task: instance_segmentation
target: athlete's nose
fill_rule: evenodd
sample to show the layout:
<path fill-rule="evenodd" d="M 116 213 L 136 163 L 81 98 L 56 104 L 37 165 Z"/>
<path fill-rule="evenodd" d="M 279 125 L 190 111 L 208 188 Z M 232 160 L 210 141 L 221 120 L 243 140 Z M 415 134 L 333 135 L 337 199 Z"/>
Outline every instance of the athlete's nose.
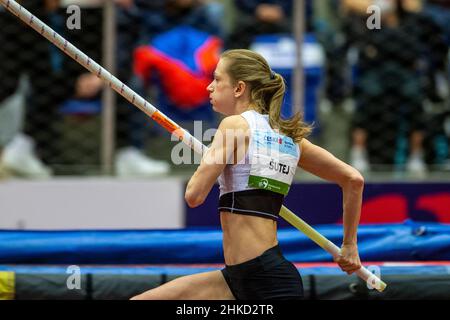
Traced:
<path fill-rule="evenodd" d="M 213 82 L 212 82 L 207 86 L 206 90 L 210 92 L 213 92 Z"/>

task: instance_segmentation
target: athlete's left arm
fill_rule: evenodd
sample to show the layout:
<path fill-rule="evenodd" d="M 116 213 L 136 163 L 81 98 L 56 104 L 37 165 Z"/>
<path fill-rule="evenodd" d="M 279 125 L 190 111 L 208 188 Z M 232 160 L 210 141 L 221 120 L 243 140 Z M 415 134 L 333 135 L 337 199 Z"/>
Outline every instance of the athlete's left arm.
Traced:
<path fill-rule="evenodd" d="M 359 222 L 361 209 L 364 180 L 361 174 L 354 168 L 342 161 L 338 159 L 329 152 L 305 139 L 301 141 L 301 156 L 298 165 L 305 170 L 321 178 L 336 183 L 342 188 L 343 196 L 343 218 L 344 232 L 343 243 L 341 249 L 341 257 L 335 260 L 343 270 L 350 274 L 359 269 L 361 265 L 357 248 L 357 230 Z"/>
<path fill-rule="evenodd" d="M 232 163 L 235 152 L 245 140 L 238 137 L 236 133 L 239 133 L 238 129 L 244 129 L 241 127 L 246 125 L 245 120 L 239 115 L 235 115 L 224 118 L 220 124 L 209 149 L 204 155 L 200 164 L 196 171 L 188 183 L 185 194 L 185 199 L 189 207 L 193 208 L 202 204 L 220 175 L 223 171 L 227 163 Z"/>

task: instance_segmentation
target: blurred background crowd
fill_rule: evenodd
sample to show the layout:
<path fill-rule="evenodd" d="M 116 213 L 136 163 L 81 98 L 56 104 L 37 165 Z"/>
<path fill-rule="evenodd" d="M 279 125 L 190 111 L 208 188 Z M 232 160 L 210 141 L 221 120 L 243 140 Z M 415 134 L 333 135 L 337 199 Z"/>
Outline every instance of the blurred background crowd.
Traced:
<path fill-rule="evenodd" d="M 101 65 L 113 56 L 113 65 L 105 65 L 119 78 L 175 121 L 191 132 L 195 120 L 202 121 L 202 130 L 216 127 L 221 118 L 211 110 L 206 86 L 210 81 L 221 51 L 233 48 L 250 48 L 265 55 L 274 70 L 286 77 L 288 90 L 282 112 L 287 117 L 297 110 L 291 97 L 297 90 L 303 94 L 301 109 L 315 128 L 311 139 L 368 175 L 382 172 L 403 173 L 425 178 L 433 174 L 450 173 L 450 66 L 450 0 L 326 0 L 322 1 L 256 0 L 113 0 L 21 0 L 21 4 Z M 140 177 L 171 174 L 180 170 L 170 160 L 172 144 L 168 135 L 143 113 L 119 96 L 114 102 L 114 119 L 107 123 L 101 112 L 111 107 L 111 100 L 105 100 L 103 83 L 65 55 L 40 35 L 0 7 L 0 176 L 20 176 L 32 178 L 43 178 L 60 175 L 98 175 L 105 165 L 100 152 L 105 143 L 112 145 L 111 174 Z M 293 81 L 296 48 L 302 48 L 303 88 L 296 88 Z M 69 28 L 67 7 L 77 4 L 81 9 L 80 28 Z M 299 8 L 302 15 L 302 44 L 295 35 L 294 27 Z M 105 140 L 101 134 L 106 125 L 114 130 L 113 140 Z M 115 50 L 104 50 L 105 39 L 112 40 Z M 115 28 L 105 28 L 105 20 L 112 21 Z M 112 3 L 114 11 L 104 10 Z"/>

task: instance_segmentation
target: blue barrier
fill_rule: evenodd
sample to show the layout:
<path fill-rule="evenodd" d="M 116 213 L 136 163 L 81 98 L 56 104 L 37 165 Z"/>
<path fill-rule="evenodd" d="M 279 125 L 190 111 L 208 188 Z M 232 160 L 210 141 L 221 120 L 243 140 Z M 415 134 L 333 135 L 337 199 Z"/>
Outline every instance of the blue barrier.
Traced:
<path fill-rule="evenodd" d="M 218 270 L 224 267 L 224 265 L 209 265 L 203 266 L 199 265 L 191 266 L 187 265 L 151 266 L 129 266 L 125 265 L 119 266 L 87 266 L 81 265 L 79 271 L 83 274 L 116 275 L 159 275 L 163 274 L 168 275 L 185 275 L 211 271 Z M 401 265 L 378 265 L 380 272 L 383 276 L 390 275 L 441 275 L 450 274 L 450 264 L 444 265 L 439 263 L 435 265 L 431 264 L 405 266 Z M 17 274 L 43 274 L 47 275 L 52 274 L 67 274 L 67 270 L 68 266 L 50 266 L 20 265 L 0 265 L 0 272 L 14 272 Z M 296 264 L 302 276 L 315 275 L 335 275 L 340 276 L 345 274 L 338 266 L 317 266 L 311 267 Z"/>
<path fill-rule="evenodd" d="M 197 229 L 163 230 L 57 231 L 0 231 L 0 264 L 156 264 L 179 263 L 223 263 L 222 232 L 216 228 L 195 228 Z M 358 236 L 360 254 L 362 261 L 411 261 L 450 260 L 450 225 L 431 223 L 417 223 L 407 221 L 402 224 L 370 225 L 360 226 Z M 331 256 L 294 228 L 282 228 L 278 233 L 280 245 L 286 257 L 295 262 L 331 262 Z M 342 225 L 323 225 L 316 228 L 323 235 L 338 245 L 342 242 Z"/>

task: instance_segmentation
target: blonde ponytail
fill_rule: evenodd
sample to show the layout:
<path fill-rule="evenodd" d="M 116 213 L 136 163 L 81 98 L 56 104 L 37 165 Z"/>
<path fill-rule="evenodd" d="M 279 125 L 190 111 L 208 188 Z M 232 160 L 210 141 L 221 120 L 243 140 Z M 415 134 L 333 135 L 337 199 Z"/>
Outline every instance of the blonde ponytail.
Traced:
<path fill-rule="evenodd" d="M 276 130 L 277 129 L 283 134 L 290 137 L 297 143 L 310 134 L 312 127 L 304 123 L 300 113 L 296 113 L 291 119 L 281 119 L 281 109 L 285 92 L 285 83 L 283 77 L 279 74 L 273 72 L 270 68 L 266 60 L 260 55 L 252 51 L 243 49 L 237 49 L 224 52 L 221 57 L 227 60 L 227 71 L 233 82 L 244 81 L 250 86 L 251 96 L 250 108 L 262 114 L 268 114 L 271 127 Z"/>

